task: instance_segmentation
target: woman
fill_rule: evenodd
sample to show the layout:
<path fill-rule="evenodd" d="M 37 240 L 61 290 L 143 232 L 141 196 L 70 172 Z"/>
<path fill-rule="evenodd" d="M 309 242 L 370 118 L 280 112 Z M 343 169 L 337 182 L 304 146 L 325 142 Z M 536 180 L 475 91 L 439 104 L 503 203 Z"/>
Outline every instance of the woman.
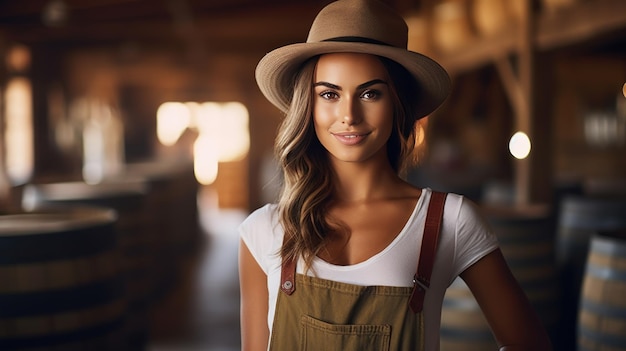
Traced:
<path fill-rule="evenodd" d="M 242 350 L 438 350 L 442 301 L 446 289 L 459 274 L 471 289 L 486 316 L 501 350 L 550 350 L 549 340 L 530 304 L 506 265 L 494 236 L 488 229 L 473 204 L 461 196 L 417 188 L 402 179 L 402 172 L 410 163 L 415 142 L 415 122 L 435 110 L 447 96 L 451 85 L 447 74 L 437 63 L 422 55 L 406 50 L 407 28 L 402 18 L 381 2 L 362 0 L 340 0 L 325 7 L 315 19 L 306 43 L 289 45 L 270 52 L 258 64 L 256 75 L 260 89 L 269 100 L 286 114 L 277 138 L 275 151 L 284 173 L 284 186 L 278 204 L 269 204 L 257 210 L 241 225 L 240 264 Z"/>

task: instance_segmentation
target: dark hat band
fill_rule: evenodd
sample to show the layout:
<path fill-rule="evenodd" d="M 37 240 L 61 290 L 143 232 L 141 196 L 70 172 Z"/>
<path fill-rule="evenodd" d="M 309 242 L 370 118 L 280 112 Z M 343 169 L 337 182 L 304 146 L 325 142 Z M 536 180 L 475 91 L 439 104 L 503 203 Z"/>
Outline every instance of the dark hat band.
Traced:
<path fill-rule="evenodd" d="M 363 43 L 380 45 L 389 46 L 393 46 L 391 45 L 381 41 L 369 38 L 356 36 L 341 36 L 343 37 L 338 37 L 322 40 L 324 42 L 348 42 Z"/>

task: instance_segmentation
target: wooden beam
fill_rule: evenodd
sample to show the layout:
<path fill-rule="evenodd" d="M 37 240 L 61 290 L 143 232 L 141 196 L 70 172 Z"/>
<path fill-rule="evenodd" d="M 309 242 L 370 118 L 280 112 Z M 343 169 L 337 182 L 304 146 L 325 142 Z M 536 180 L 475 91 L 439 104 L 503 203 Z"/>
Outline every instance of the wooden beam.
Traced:
<path fill-rule="evenodd" d="M 494 63 L 504 87 L 508 98 L 512 105 L 516 115 L 521 115 L 526 113 L 524 111 L 527 107 L 527 97 L 524 90 L 508 57 L 503 57 L 494 59 Z"/>
<path fill-rule="evenodd" d="M 522 9 L 522 17 L 520 29 L 518 33 L 518 70 L 519 84 L 521 92 L 520 94 L 525 101 L 519 105 L 516 114 L 516 132 L 520 131 L 526 134 L 530 139 L 532 144 L 534 140 L 533 128 L 534 106 L 533 93 L 533 72 L 535 51 L 534 44 L 535 27 L 533 9 L 531 0 L 525 0 Z M 531 149 L 531 153 L 524 159 L 514 160 L 515 164 L 516 202 L 521 205 L 527 205 L 532 201 L 531 196 L 533 184 L 531 184 L 531 172 L 536 172 L 537 170 L 533 168 L 532 163 L 536 150 Z"/>
<path fill-rule="evenodd" d="M 626 35 L 626 0 L 595 0 L 593 1 L 580 1 L 569 7 L 565 7 L 556 13 L 545 13 L 538 16 L 537 24 L 536 45 L 539 50 L 550 50 L 586 41 L 590 41 L 611 32 L 620 31 Z"/>
<path fill-rule="evenodd" d="M 539 13 L 531 15 L 534 20 L 532 37 L 535 52 L 544 52 L 560 48 L 569 45 L 593 41 L 613 33 L 621 33 L 626 37 L 626 0 L 595 0 L 593 1 L 580 1 L 553 13 Z M 494 36 L 487 38 L 477 38 L 462 50 L 449 54 L 441 54 L 436 57 L 449 72 L 456 74 L 472 70 L 505 56 L 518 54 L 520 35 L 524 35 L 525 29 L 512 23 L 508 28 L 503 28 L 501 32 Z"/>

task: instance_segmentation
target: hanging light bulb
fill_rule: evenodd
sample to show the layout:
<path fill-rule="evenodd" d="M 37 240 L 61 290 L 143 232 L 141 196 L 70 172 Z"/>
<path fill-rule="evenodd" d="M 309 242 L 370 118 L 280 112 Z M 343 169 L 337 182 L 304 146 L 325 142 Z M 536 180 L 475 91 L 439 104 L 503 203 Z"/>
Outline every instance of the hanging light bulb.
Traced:
<path fill-rule="evenodd" d="M 510 152 L 515 158 L 520 159 L 525 159 L 529 154 L 531 150 L 531 143 L 529 137 L 524 133 L 518 130 L 511 138 L 509 144 L 509 148 Z"/>

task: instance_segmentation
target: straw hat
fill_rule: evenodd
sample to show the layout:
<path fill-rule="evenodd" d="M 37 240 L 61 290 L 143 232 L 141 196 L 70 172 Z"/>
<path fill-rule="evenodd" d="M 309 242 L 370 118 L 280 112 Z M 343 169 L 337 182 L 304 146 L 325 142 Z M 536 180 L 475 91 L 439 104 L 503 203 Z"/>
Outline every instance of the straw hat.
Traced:
<path fill-rule="evenodd" d="M 446 98 L 450 90 L 450 78 L 444 69 L 433 60 L 421 54 L 407 50 L 408 28 L 404 19 L 382 2 L 374 0 L 339 0 L 328 5 L 319 12 L 312 25 L 306 42 L 283 46 L 268 53 L 258 63 L 255 76 L 260 90 L 270 102 L 284 112 L 288 110 L 292 96 L 295 76 L 302 65 L 310 58 L 320 54 L 342 52 L 365 53 L 386 57 L 398 63 L 410 72 L 420 87 L 419 106 L 417 119 L 423 117 L 434 111 Z"/>

